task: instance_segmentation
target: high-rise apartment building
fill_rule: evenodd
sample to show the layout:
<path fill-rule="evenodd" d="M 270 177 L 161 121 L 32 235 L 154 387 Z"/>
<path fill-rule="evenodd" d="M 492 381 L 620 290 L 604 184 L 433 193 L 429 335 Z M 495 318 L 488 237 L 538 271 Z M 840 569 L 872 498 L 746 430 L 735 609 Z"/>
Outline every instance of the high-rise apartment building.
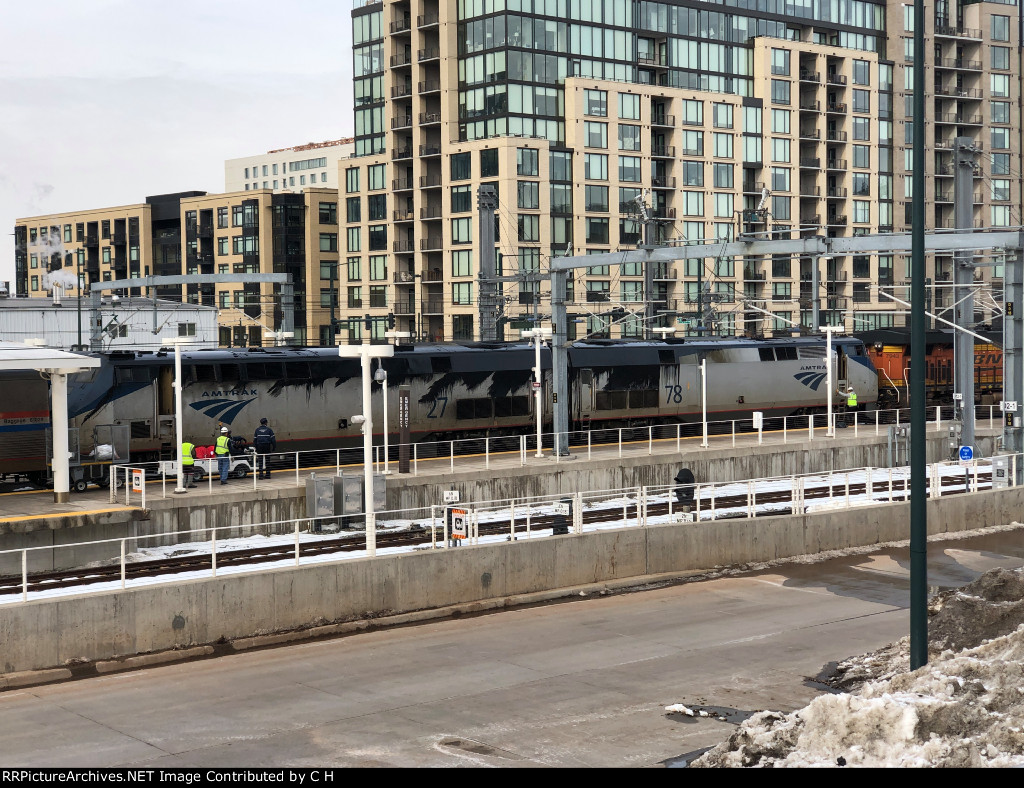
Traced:
<path fill-rule="evenodd" d="M 344 313 L 394 313 L 399 329 L 425 339 L 477 338 L 480 259 L 478 193 L 483 184 L 496 191 L 495 246 L 504 333 L 547 311 L 547 263 L 554 256 L 633 249 L 643 235 L 643 215 L 656 219 L 655 240 L 717 242 L 755 231 L 780 237 L 857 235 L 908 229 L 912 200 L 913 5 L 855 0 L 824 3 L 754 0 L 748 3 L 634 2 L 630 0 L 388 0 L 358 4 L 353 13 L 356 157 L 339 165 L 345 288 L 378 296 Z M 716 257 L 659 267 L 646 294 L 642 266 L 594 266 L 570 281 L 571 335 L 642 336 L 643 302 L 653 299 L 658 325 L 694 328 L 698 302 L 717 331 L 728 335 L 811 328 L 812 303 L 820 302 L 822 320 L 854 331 L 904 323 L 903 307 L 879 293 L 908 279 L 909 256 L 868 254 L 820 261 L 789 257 L 746 259 Z M 927 3 L 926 19 L 927 193 L 929 227 L 948 227 L 952 219 L 950 141 L 968 136 L 980 150 L 976 172 L 974 223 L 984 226 L 1020 225 L 1021 165 L 1017 7 L 1006 3 Z M 928 260 L 932 305 L 949 307 L 949 257 Z M 814 264 L 820 264 L 820 291 L 812 292 Z M 1000 282 L 998 264 L 984 278 Z"/>

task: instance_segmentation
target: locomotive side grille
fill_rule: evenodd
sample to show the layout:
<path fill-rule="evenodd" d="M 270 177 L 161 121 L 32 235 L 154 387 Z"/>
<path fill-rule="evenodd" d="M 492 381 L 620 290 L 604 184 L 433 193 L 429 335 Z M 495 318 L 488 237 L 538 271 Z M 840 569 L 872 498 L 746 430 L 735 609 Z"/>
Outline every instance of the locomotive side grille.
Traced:
<path fill-rule="evenodd" d="M 151 437 L 150 423 L 144 420 L 142 421 L 132 421 L 130 424 L 130 438 L 147 438 Z"/>
<path fill-rule="evenodd" d="M 799 349 L 799 359 L 812 359 L 819 360 L 824 359 L 826 352 L 825 347 L 813 346 L 801 346 Z"/>

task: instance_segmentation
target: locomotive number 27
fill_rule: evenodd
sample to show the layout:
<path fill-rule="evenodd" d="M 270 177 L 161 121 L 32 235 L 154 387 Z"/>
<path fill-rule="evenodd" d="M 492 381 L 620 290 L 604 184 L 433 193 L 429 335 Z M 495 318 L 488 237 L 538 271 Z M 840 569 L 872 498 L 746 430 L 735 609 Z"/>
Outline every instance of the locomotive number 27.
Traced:
<path fill-rule="evenodd" d="M 669 384 L 665 386 L 667 392 L 666 401 L 668 403 L 681 403 L 683 399 L 683 387 L 680 385 Z"/>

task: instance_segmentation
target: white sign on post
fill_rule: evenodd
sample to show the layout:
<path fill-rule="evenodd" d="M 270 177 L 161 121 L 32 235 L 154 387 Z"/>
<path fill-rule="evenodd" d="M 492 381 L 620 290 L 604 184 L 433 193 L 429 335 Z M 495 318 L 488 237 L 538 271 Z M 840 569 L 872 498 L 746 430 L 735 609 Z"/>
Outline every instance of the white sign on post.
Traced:
<path fill-rule="evenodd" d="M 144 471 L 141 469 L 132 469 L 132 491 L 140 493 L 143 491 L 144 477 Z"/>

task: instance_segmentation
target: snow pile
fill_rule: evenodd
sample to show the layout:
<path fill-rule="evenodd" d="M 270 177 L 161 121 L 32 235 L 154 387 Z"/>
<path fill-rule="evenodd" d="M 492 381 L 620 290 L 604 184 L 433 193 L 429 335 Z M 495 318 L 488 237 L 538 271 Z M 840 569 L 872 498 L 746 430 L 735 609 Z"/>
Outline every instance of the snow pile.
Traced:
<path fill-rule="evenodd" d="M 909 671 L 909 638 L 904 638 L 879 651 L 840 663 L 829 682 L 843 693 L 819 696 L 804 708 L 789 714 L 765 710 L 747 719 L 729 739 L 691 762 L 689 768 L 758 766 L 769 767 L 844 766 L 991 767 L 1024 766 L 1024 570 L 995 569 L 983 575 L 969 585 L 934 596 L 929 606 L 929 662 L 914 672 Z"/>

